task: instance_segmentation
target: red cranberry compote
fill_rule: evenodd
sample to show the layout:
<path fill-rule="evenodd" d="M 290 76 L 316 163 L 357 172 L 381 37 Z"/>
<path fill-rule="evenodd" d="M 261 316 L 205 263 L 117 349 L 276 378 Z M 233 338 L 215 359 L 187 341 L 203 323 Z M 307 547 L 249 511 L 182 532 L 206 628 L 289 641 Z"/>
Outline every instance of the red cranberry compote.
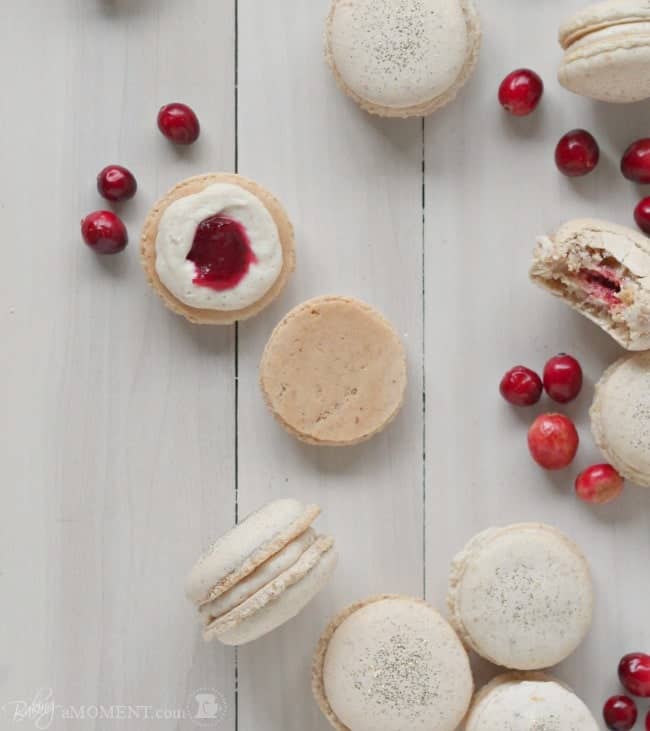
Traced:
<path fill-rule="evenodd" d="M 605 266 L 601 266 L 597 269 L 582 269 L 578 275 L 587 294 L 611 307 L 615 307 L 621 304 L 621 298 L 618 296 L 621 291 L 621 282 L 619 277 L 615 271 Z"/>
<path fill-rule="evenodd" d="M 558 170 L 567 177 L 580 177 L 588 174 L 598 165 L 600 154 L 599 147 L 595 139 L 588 131 L 581 129 L 575 129 L 565 134 L 558 142 L 555 153 L 555 160 Z"/>
<path fill-rule="evenodd" d="M 618 671 L 619 679 L 628 692 L 636 696 L 650 698 L 650 655 L 643 653 L 631 653 L 623 657 L 619 664 Z"/>
<path fill-rule="evenodd" d="M 635 702 L 627 696 L 620 695 L 609 698 L 605 704 L 603 710 L 603 718 L 608 729 L 612 731 L 630 731 L 636 722 L 638 713 Z"/>
<path fill-rule="evenodd" d="M 499 87 L 498 98 L 500 103 L 506 111 L 515 116 L 525 116 L 531 114 L 537 107 L 543 94 L 544 87 L 543 82 L 539 75 L 530 69 L 517 69 L 506 76 Z"/>
<path fill-rule="evenodd" d="M 255 263 L 256 259 L 244 227 L 238 222 L 221 214 L 216 214 L 202 221 L 197 228 L 191 248 L 186 258 L 195 264 L 195 275 L 193 282 L 198 285 L 221 291 L 233 288 L 244 278 L 248 271 L 251 263 Z"/>

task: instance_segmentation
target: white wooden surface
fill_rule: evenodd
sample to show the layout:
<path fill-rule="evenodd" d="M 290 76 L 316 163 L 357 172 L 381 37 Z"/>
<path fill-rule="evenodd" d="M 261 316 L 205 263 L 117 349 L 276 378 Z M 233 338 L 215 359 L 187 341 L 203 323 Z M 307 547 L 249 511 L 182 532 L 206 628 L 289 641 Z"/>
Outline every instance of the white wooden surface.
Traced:
<path fill-rule="evenodd" d="M 549 477 L 530 464 L 524 436 L 531 413 L 512 412 L 495 391 L 502 372 L 517 361 L 539 368 L 557 350 L 573 351 L 585 365 L 589 383 L 571 410 L 582 427 L 581 465 L 596 459 L 586 416 L 594 380 L 619 351 L 598 330 L 527 284 L 526 270 L 535 236 L 573 216 L 597 215 L 628 223 L 638 192 L 617 174 L 617 159 L 628 141 L 647 133 L 648 105 L 612 108 L 573 97 L 554 83 L 557 24 L 580 0 L 481 0 L 485 37 L 479 70 L 455 103 L 428 120 L 382 121 L 363 114 L 338 92 L 322 60 L 322 27 L 328 0 L 3 0 L 0 47 L 3 112 L 0 116 L 0 210 L 5 276 L 0 302 L 3 341 L 0 440 L 4 475 L 0 515 L 0 706 L 52 687 L 57 705 L 126 704 L 179 709 L 202 687 L 222 692 L 229 709 L 217 728 L 234 731 L 327 729 L 310 698 L 309 665 L 314 644 L 329 615 L 357 597 L 384 591 L 423 594 L 443 610 L 448 561 L 472 534 L 490 525 L 528 519 L 554 522 L 579 542 L 592 562 L 598 595 L 594 629 L 580 650 L 559 670 L 598 714 L 604 697 L 615 690 L 615 663 L 623 652 L 649 648 L 650 493 L 630 487 L 617 505 L 593 510 L 572 498 L 569 474 Z M 174 182 L 196 172 L 236 169 L 274 190 L 296 223 L 298 271 L 284 296 L 260 317 L 235 329 L 194 328 L 167 312 L 144 285 L 137 258 L 138 228 L 149 205 Z M 258 359 L 271 328 L 291 305 L 323 292 L 357 295 L 380 308 L 403 333 L 409 356 L 410 384 L 406 406 L 393 427 L 369 444 L 342 452 L 300 446 L 279 429 L 263 407 L 257 384 Z M 238 652 L 203 643 L 182 592 L 183 577 L 203 545 L 246 512 L 283 494 L 318 501 L 324 509 L 319 525 L 337 538 L 341 561 L 332 584 L 297 620 Z M 93 177 L 109 161 L 131 166 L 141 186 L 137 198 L 122 209 L 134 242 L 124 256 L 97 260 L 79 242 L 78 219 L 100 205 Z M 588 127 L 602 143 L 603 161 L 592 177 L 572 183 L 557 175 L 552 160 L 556 138 L 575 125 Z M 509 120 L 495 102 L 496 87 L 507 71 L 524 64 L 537 69 L 548 84 L 542 107 L 531 119 Z M 159 105 L 177 99 L 193 104 L 202 120 L 203 136 L 190 150 L 173 150 L 154 128 Z M 52 729 L 192 730 L 192 720 L 89 720 L 73 722 L 54 720 Z M 495 671 L 477 663 L 480 680 Z M 25 728 L 8 719 L 1 728 Z"/>

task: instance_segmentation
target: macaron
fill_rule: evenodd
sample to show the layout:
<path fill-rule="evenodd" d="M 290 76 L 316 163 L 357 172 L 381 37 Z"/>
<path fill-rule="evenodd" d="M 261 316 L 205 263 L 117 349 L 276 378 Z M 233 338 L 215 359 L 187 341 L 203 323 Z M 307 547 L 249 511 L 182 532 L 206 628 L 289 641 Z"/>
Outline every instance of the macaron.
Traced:
<path fill-rule="evenodd" d="M 405 729 L 435 729 L 439 731 L 453 731 L 463 719 L 471 701 L 473 681 L 467 654 L 452 628 L 432 607 L 420 600 L 398 595 L 381 595 L 350 605 L 332 620 L 321 637 L 313 660 L 312 685 L 315 698 L 321 710 L 332 726 L 339 731 L 401 731 Z"/>
<path fill-rule="evenodd" d="M 469 78 L 477 62 L 481 39 L 480 22 L 471 0 L 333 0 L 326 25 L 325 44 L 326 59 L 340 88 L 367 112 L 386 117 L 405 117 L 426 115 L 449 103 Z"/>
<path fill-rule="evenodd" d="M 560 299 L 598 325 L 623 347 L 632 351 L 650 349 L 650 240 L 639 232 L 623 226 L 596 219 L 576 219 L 566 223 L 553 235 L 539 237 L 534 253 L 530 276 L 533 282 Z"/>
<path fill-rule="evenodd" d="M 642 487 L 650 487 L 650 351 L 625 357 L 617 361 L 605 372 L 596 386 L 594 401 L 590 411 L 592 431 L 596 442 L 606 459 L 623 476 Z"/>
<path fill-rule="evenodd" d="M 508 673 L 496 677 L 477 693 L 465 723 L 465 731 L 534 731 L 538 729 L 553 729 L 553 731 L 597 731 L 599 727 L 585 704 L 568 688 L 548 675 L 540 673 Z"/>
<path fill-rule="evenodd" d="M 550 667 L 567 658 L 583 640 L 591 624 L 593 601 L 593 588 L 588 564 L 577 546 L 555 528 L 537 523 L 521 523 L 499 528 L 491 528 L 475 536 L 455 558 L 451 569 L 448 602 L 452 624 L 465 644 L 490 662 L 509 669 L 532 670 Z"/>
<path fill-rule="evenodd" d="M 155 204 L 145 220 L 141 238 L 141 260 L 148 282 L 169 308 L 194 323 L 224 325 L 252 317 L 270 304 L 281 293 L 295 267 L 295 252 L 293 228 L 284 209 L 274 196 L 257 183 L 238 175 L 222 173 L 195 176 L 180 182 Z"/>
<path fill-rule="evenodd" d="M 617 103 L 628 103 L 650 98 L 650 0 L 607 0 L 589 6 L 578 12 L 562 25 L 559 32 L 559 40 L 564 52 L 558 75 L 560 83 L 571 92 L 598 100 Z"/>
<path fill-rule="evenodd" d="M 297 615 L 324 586 L 335 568 L 337 558 L 332 538 L 316 534 L 310 526 L 321 511 L 317 505 L 304 505 L 295 499 L 280 499 L 266 505 L 247 517 L 213 544 L 194 566 L 186 581 L 185 594 L 197 608 L 203 627 L 203 635 L 206 640 L 218 639 L 226 645 L 241 645 L 264 635 Z"/>
<path fill-rule="evenodd" d="M 265 400 L 276 419 L 290 434 L 305 442 L 316 445 L 345 446 L 365 441 L 384 429 L 396 416 L 403 403 L 407 379 L 405 350 L 396 331 L 377 311 L 361 301 L 341 296 L 324 296 L 307 301 L 290 311 L 277 326 L 271 335 L 263 354 L 260 367 L 260 381 Z"/>

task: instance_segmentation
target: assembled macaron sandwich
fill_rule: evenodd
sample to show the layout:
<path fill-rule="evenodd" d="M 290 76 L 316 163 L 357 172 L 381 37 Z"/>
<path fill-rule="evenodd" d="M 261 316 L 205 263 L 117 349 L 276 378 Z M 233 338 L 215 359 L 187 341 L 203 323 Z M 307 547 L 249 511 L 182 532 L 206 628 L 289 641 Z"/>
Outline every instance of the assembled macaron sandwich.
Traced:
<path fill-rule="evenodd" d="M 405 117 L 426 115 L 450 102 L 471 75 L 477 60 L 481 37 L 479 20 L 471 0 L 333 0 L 326 27 L 326 58 L 340 87 L 366 111 L 385 117 Z"/>
<path fill-rule="evenodd" d="M 558 664 L 572 654 L 587 634 L 592 619 L 593 589 L 589 567 L 582 553 L 566 536 L 551 526 L 535 523 L 522 523 L 483 531 L 473 538 L 454 560 L 451 569 L 448 603 L 452 624 L 463 642 L 478 654 L 496 665 L 515 670 L 539 670 Z"/>
<path fill-rule="evenodd" d="M 612 365 L 602 376 L 596 387 L 596 394 L 590 413 L 592 430 L 595 440 L 608 462 L 613 465 L 620 474 L 641 486 L 650 487 L 650 351 L 624 357 Z"/>
<path fill-rule="evenodd" d="M 589 6 L 578 12 L 561 27 L 558 38 L 565 53 L 558 74 L 559 82 L 572 92 L 601 101 L 620 103 L 636 102 L 650 97 L 650 0 L 607 0 Z"/>
<path fill-rule="evenodd" d="M 219 173 L 195 176 L 179 183 L 154 205 L 145 222 L 141 239 L 141 259 L 148 281 L 170 309 L 195 323 L 224 325 L 252 317 L 272 302 L 282 291 L 295 267 L 294 237 L 292 225 L 280 203 L 260 185 L 239 175 Z"/>
<path fill-rule="evenodd" d="M 513 673 L 498 676 L 479 691 L 473 700 L 471 709 L 465 721 L 465 731 L 530 731 L 546 729 L 556 731 L 597 731 L 599 727 L 586 705 L 568 688 L 548 675 L 540 673 Z"/>
<path fill-rule="evenodd" d="M 532 281 L 562 300 L 605 330 L 624 348 L 633 351 L 650 349 L 650 240 L 639 232 L 619 225 L 596 219 L 578 219 L 565 223 L 553 236 L 542 236 L 538 240 L 530 273 Z"/>
<path fill-rule="evenodd" d="M 401 731 L 408 729 L 454 731 L 465 716 L 472 697 L 473 681 L 467 653 L 451 627 L 431 606 L 420 600 L 398 595 L 381 595 L 353 604 L 338 614 L 330 623 L 320 639 L 313 661 L 312 686 L 315 698 L 326 718 L 337 731 Z"/>
<path fill-rule="evenodd" d="M 203 635 L 206 640 L 218 639 L 226 645 L 240 645 L 251 641 L 269 632 L 297 615 L 323 587 L 334 570 L 337 560 L 332 538 L 316 534 L 310 526 L 321 511 L 317 505 L 303 505 L 293 498 L 273 501 L 247 517 L 213 544 L 194 566 L 186 581 L 186 596 L 196 605 L 204 628 Z"/>

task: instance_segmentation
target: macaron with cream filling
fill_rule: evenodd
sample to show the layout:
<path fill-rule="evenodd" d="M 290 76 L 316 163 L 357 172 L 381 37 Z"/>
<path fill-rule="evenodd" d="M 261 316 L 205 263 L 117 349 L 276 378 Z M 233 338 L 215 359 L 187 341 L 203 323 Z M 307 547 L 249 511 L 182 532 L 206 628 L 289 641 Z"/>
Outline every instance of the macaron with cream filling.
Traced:
<path fill-rule="evenodd" d="M 141 239 L 141 259 L 148 281 L 169 308 L 193 322 L 201 324 L 228 324 L 251 317 L 261 311 L 279 295 L 295 267 L 293 228 L 283 208 L 271 194 L 255 182 L 234 174 L 219 173 L 196 176 L 178 184 L 153 206 L 145 222 Z"/>
<path fill-rule="evenodd" d="M 606 459 L 622 476 L 643 487 L 650 487 L 650 352 L 644 352 L 625 357 L 614 363 L 602 376 L 596 387 L 595 397 L 590 412 L 592 430 L 596 442 Z"/>
<path fill-rule="evenodd" d="M 313 661 L 312 686 L 315 698 L 324 715 L 337 731 L 401 731 L 405 728 L 442 731 L 453 731 L 462 720 L 469 706 L 473 690 L 473 681 L 467 654 L 452 628 L 431 606 L 420 600 L 398 595 L 381 595 L 361 601 L 346 608 L 331 621 L 321 637 Z"/>
<path fill-rule="evenodd" d="M 561 662 L 577 648 L 586 635 L 591 623 L 593 606 L 593 588 L 589 567 L 583 555 L 574 543 L 553 527 L 536 523 L 522 523 L 500 528 L 491 528 L 475 536 L 455 558 L 451 567 L 448 601 L 452 624 L 465 644 L 487 660 L 502 667 L 519 670 L 543 669 Z"/>
<path fill-rule="evenodd" d="M 477 61 L 481 37 L 479 20 L 471 0 L 333 0 L 326 25 L 326 58 L 340 87 L 366 111 L 386 117 L 405 117 L 426 115 L 450 102 L 471 75 Z"/>
<path fill-rule="evenodd" d="M 186 581 L 186 595 L 196 606 L 204 628 L 203 635 L 206 640 L 217 639 L 227 645 L 240 645 L 260 637 L 298 614 L 323 587 L 334 570 L 337 559 L 332 538 L 316 534 L 310 526 L 320 512 L 318 505 L 305 506 L 295 499 L 280 499 L 272 502 L 253 513 L 215 542 L 194 566 Z"/>
<path fill-rule="evenodd" d="M 650 98 L 650 0 L 608 0 L 585 7 L 563 24 L 559 32 L 559 41 L 565 52 L 558 74 L 559 82 L 571 92 L 598 100 L 616 103 L 630 103 Z"/>

